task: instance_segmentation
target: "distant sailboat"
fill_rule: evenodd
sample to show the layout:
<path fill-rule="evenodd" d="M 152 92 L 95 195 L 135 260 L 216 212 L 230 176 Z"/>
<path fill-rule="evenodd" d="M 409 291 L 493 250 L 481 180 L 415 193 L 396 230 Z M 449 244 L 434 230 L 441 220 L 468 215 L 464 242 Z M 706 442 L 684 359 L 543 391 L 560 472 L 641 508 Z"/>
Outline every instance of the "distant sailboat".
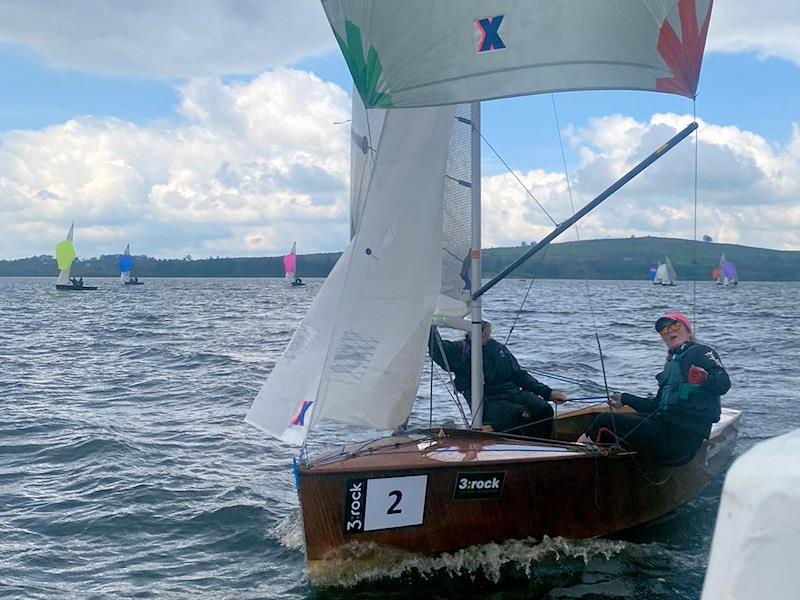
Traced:
<path fill-rule="evenodd" d="M 283 261 L 285 272 L 285 278 L 291 281 L 291 286 L 304 286 L 305 284 L 301 278 L 297 277 L 296 266 L 296 242 L 294 242 L 291 249 L 290 253 L 283 257 Z"/>
<path fill-rule="evenodd" d="M 725 253 L 723 253 L 720 259 L 719 266 L 712 271 L 712 278 L 716 280 L 716 285 L 723 286 L 738 285 L 738 278 L 736 268 L 734 264 L 726 259 Z"/>
<path fill-rule="evenodd" d="M 143 282 L 138 281 L 138 277 L 132 277 L 131 275 L 133 263 L 133 259 L 130 253 L 130 245 L 127 244 L 124 252 L 120 257 L 118 264 L 120 271 L 120 280 L 123 285 L 143 285 Z"/>
<path fill-rule="evenodd" d="M 674 286 L 677 284 L 677 274 L 668 256 L 664 263 L 659 263 L 653 281 L 653 285 Z"/>
<path fill-rule="evenodd" d="M 56 245 L 55 252 L 57 263 L 60 271 L 56 284 L 56 289 L 69 291 L 96 290 L 96 286 L 84 286 L 82 277 L 78 278 L 70 277 L 71 271 L 71 267 L 77 255 L 73 244 L 74 226 L 74 222 L 71 226 L 65 239 Z"/>

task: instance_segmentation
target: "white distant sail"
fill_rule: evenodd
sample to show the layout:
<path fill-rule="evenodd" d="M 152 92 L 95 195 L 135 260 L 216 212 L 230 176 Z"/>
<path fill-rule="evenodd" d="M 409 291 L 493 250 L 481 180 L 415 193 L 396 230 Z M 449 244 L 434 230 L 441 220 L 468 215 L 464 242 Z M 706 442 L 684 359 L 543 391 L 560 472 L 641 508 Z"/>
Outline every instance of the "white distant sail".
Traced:
<path fill-rule="evenodd" d="M 677 274 L 668 256 L 666 257 L 664 263 L 659 263 L 653 281 L 654 285 L 674 286 L 677 282 Z"/>
<path fill-rule="evenodd" d="M 668 280 L 667 268 L 665 263 L 659 263 L 656 272 L 653 282 L 654 285 L 663 285 L 664 281 Z"/>
<path fill-rule="evenodd" d="M 415 399 L 432 316 L 441 285 L 441 262 L 430 258 L 439 255 L 441 244 L 441 202 L 449 135 L 452 127 L 454 108 L 448 107 L 387 112 L 361 218 L 356 234 L 319 291 L 309 311 L 248 412 L 246 421 L 287 442 L 302 443 L 310 427 L 325 419 L 375 427 L 394 428 L 407 418 Z"/>
<path fill-rule="evenodd" d="M 669 258 L 670 257 L 666 257 L 665 268 L 666 266 L 667 279 L 662 283 L 665 285 L 676 285 L 678 280 L 677 274 Z"/>
<path fill-rule="evenodd" d="M 696 90 L 713 0 L 551 0 L 547 1 L 501 0 L 462 0 L 446 2 L 428 0 L 380 1 L 354 0 L 322 0 L 324 8 L 359 92 L 368 106 L 382 108 L 441 105 L 553 91 L 600 89 L 633 89 L 659 91 L 693 97 Z"/>

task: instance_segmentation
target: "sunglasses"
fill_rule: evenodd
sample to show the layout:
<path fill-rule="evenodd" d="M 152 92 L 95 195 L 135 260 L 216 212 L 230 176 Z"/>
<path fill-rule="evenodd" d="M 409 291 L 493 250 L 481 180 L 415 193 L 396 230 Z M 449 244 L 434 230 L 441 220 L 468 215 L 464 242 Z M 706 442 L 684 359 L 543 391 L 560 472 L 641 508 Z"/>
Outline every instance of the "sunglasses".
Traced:
<path fill-rule="evenodd" d="M 669 333 L 679 331 L 682 326 L 681 322 L 675 322 L 665 326 L 660 329 L 659 332 L 660 335 L 665 335 Z"/>

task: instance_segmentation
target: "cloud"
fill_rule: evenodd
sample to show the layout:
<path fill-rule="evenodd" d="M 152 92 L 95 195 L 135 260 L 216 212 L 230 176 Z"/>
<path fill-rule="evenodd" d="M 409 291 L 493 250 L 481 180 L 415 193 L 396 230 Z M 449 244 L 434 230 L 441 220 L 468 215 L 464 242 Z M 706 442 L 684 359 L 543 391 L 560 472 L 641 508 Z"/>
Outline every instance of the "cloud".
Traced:
<path fill-rule="evenodd" d="M 728 0 L 715 3 L 707 46 L 708 50 L 730 53 L 752 51 L 763 57 L 777 57 L 800 64 L 800 37 L 797 32 L 800 27 L 800 14 L 796 0 L 771 0 L 767 3 L 748 0 Z"/>
<path fill-rule="evenodd" d="M 77 248 L 82 257 L 118 252 L 130 241 L 134 252 L 158 256 L 273 255 L 282 253 L 297 239 L 302 253 L 342 250 L 347 243 L 349 151 L 349 102 L 347 92 L 304 71 L 281 68 L 260 75 L 248 83 L 224 83 L 216 79 L 192 79 L 179 88 L 184 124 L 154 123 L 139 125 L 113 118 L 83 117 L 35 131 L 14 131 L 0 134 L 0 221 L 5 225 L 0 240 L 0 259 L 49 253 L 75 219 Z M 800 249 L 800 127 L 794 126 L 787 143 L 777 146 L 756 134 L 734 126 L 702 122 L 699 133 L 698 236 L 708 234 L 718 241 L 787 249 Z M 516 174 L 558 223 L 572 213 L 569 190 L 578 209 L 692 120 L 686 115 L 663 113 L 641 121 L 625 115 L 598 116 L 583 127 L 567 126 L 565 137 L 578 164 L 571 168 L 569 189 L 564 173 L 521 168 Z M 694 233 L 694 137 L 690 137 L 579 223 L 582 239 L 650 235 L 691 238 Z M 554 226 L 513 176 L 507 174 L 483 177 L 485 246 L 511 245 L 542 239 Z M 562 239 L 576 239 L 573 232 Z"/>
<path fill-rule="evenodd" d="M 701 121 L 699 129 L 697 211 L 698 236 L 711 235 L 716 241 L 784 249 L 800 249 L 799 209 L 796 200 L 800 194 L 800 128 L 794 126 L 790 141 L 783 147 L 773 146 L 760 136 L 733 126 L 721 126 Z M 694 233 L 694 138 L 690 137 L 623 188 L 579 223 L 582 239 L 639 235 L 692 238 Z M 655 114 L 645 123 L 620 114 L 596 118 L 584 129 L 567 128 L 567 137 L 580 161 L 570 178 L 576 209 L 580 208 L 691 121 L 688 115 Z M 542 239 L 554 226 L 510 174 L 484 178 L 484 239 L 486 245 L 506 246 Z M 559 223 L 572 213 L 565 175 L 534 170 L 516 174 Z M 564 234 L 563 239 L 575 239 L 575 232 Z"/>
<path fill-rule="evenodd" d="M 55 67 L 95 74 L 174 78 L 219 76 L 229 74 L 255 74 L 272 67 L 292 64 L 305 57 L 322 53 L 336 46 L 319 0 L 169 0 L 139 0 L 135 2 L 110 2 L 106 0 L 84 0 L 77 2 L 53 2 L 48 0 L 0 3 L 0 42 L 20 44 L 33 49 Z"/>
<path fill-rule="evenodd" d="M 349 160 L 349 128 L 337 123 L 348 119 L 350 101 L 345 91 L 306 72 L 288 69 L 266 72 L 247 84 L 225 84 L 213 79 L 193 80 L 180 88 L 185 125 L 167 127 L 157 124 L 139 126 L 113 118 L 84 117 L 37 131 L 13 131 L 0 135 L 0 218 L 10 231 L 0 242 L 0 257 L 47 253 L 62 238 L 72 219 L 77 222 L 76 245 L 83 256 L 116 252 L 130 240 L 139 252 L 160 256 L 191 254 L 276 254 L 286 249 L 296 237 L 306 236 L 305 251 L 339 250 L 346 244 Z"/>

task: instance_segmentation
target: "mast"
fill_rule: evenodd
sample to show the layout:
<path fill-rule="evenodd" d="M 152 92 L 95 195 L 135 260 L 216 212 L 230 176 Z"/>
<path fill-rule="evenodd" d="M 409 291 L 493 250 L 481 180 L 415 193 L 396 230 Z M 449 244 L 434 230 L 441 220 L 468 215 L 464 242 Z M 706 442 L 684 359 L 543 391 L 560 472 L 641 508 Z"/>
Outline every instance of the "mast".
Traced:
<path fill-rule="evenodd" d="M 471 181 L 472 235 L 470 257 L 470 278 L 472 299 L 470 308 L 471 318 L 471 395 L 472 427 L 479 430 L 482 426 L 483 404 L 482 336 L 482 326 L 481 301 L 480 296 L 475 296 L 476 292 L 481 286 L 481 154 L 480 121 L 480 101 L 472 101 L 471 106 Z"/>

